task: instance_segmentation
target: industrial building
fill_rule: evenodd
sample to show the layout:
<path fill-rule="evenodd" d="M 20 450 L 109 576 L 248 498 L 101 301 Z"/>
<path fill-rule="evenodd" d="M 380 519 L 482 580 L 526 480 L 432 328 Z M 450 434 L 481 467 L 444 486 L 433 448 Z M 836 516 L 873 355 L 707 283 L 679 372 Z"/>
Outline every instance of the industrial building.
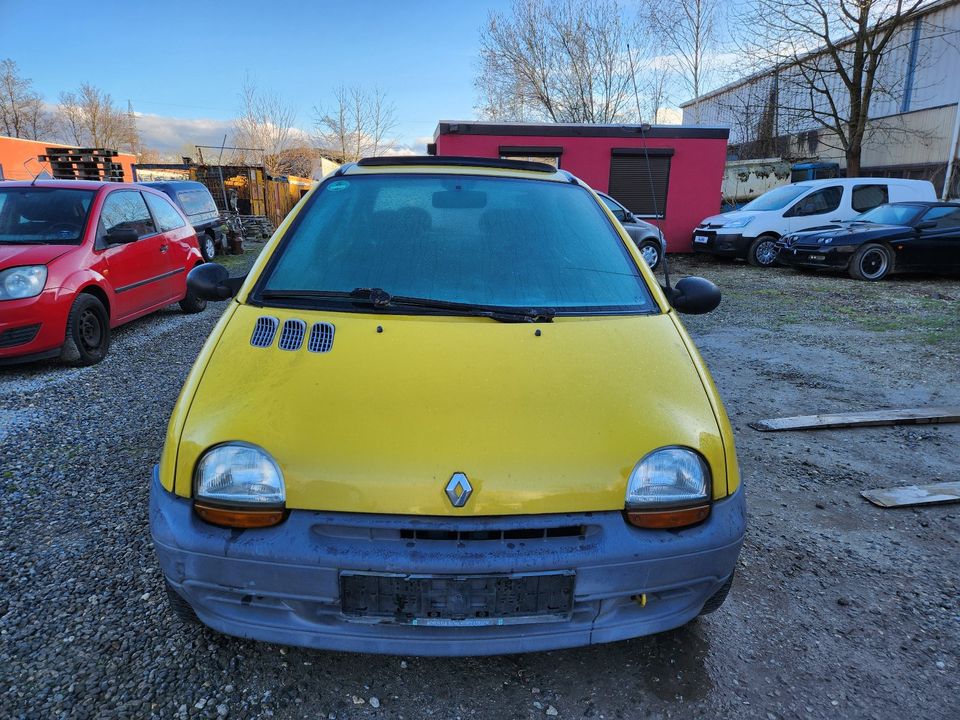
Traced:
<path fill-rule="evenodd" d="M 960 0 L 941 0 L 928 4 L 894 35 L 871 106 L 861 160 L 860 175 L 931 180 L 942 197 L 960 198 L 960 170 L 957 165 L 960 130 Z M 690 123 L 695 116 L 701 124 L 730 128 L 729 148 L 731 160 L 777 156 L 792 162 L 838 163 L 842 175 L 846 160 L 834 137 L 811 117 L 803 119 L 782 109 L 798 104 L 795 88 L 791 96 L 790 74 L 796 70 L 787 64 L 746 77 L 681 105 L 685 123 Z"/>

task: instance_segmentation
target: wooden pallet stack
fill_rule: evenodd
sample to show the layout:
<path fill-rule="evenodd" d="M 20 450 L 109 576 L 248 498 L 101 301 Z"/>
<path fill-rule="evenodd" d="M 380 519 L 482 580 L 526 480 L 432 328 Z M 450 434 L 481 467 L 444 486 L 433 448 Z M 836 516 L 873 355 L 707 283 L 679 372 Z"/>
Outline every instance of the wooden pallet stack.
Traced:
<path fill-rule="evenodd" d="M 124 176 L 122 165 L 113 160 L 119 153 L 115 150 L 96 148 L 66 148 L 46 147 L 47 154 L 39 156 L 39 161 L 49 163 L 54 179 L 85 180 L 123 182 Z"/>

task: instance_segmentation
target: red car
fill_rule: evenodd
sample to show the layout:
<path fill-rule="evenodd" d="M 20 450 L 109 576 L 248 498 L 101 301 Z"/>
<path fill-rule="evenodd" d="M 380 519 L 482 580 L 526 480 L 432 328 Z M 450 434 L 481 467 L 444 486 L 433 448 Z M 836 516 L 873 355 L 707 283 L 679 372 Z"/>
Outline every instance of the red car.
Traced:
<path fill-rule="evenodd" d="M 187 219 L 162 193 L 137 185 L 114 182 L 48 181 L 0 183 L 0 364 L 58 356 L 73 365 L 89 365 L 101 361 L 109 349 L 111 329 L 178 301 L 185 313 L 201 312 L 206 303 L 187 291 L 186 272 L 203 262 L 195 232 Z"/>

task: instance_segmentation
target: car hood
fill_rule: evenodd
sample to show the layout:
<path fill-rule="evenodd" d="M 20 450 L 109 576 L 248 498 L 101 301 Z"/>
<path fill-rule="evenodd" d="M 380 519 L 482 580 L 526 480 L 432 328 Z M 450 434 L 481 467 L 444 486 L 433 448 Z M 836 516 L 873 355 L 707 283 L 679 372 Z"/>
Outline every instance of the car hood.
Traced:
<path fill-rule="evenodd" d="M 622 510 L 627 479 L 636 463 L 652 450 L 671 444 L 699 448 L 713 470 L 715 497 L 726 495 L 725 455 L 718 425 L 702 380 L 676 325 L 668 315 L 560 319 L 545 324 L 501 323 L 482 318 L 377 315 L 255 308 L 241 304 L 226 324 L 189 404 L 176 456 L 176 493 L 189 496 L 192 471 L 203 450 L 219 443 L 241 440 L 267 449 L 283 471 L 290 508 L 353 512 L 462 516 Z M 333 348 L 326 353 L 253 347 L 250 342 L 255 322 L 261 315 L 303 319 L 309 328 L 318 320 L 335 324 Z M 474 491 L 465 507 L 455 509 L 444 491 L 453 473 L 465 472 Z"/>
<path fill-rule="evenodd" d="M 11 244 L 0 242 L 0 270 L 19 266 L 47 264 L 76 247 L 71 245 L 35 244 Z"/>
<path fill-rule="evenodd" d="M 804 244 L 818 243 L 819 241 L 829 239 L 831 244 L 857 244 L 876 239 L 895 239 L 912 235 L 913 231 L 911 227 L 906 226 L 864 223 L 843 222 L 809 229 L 802 232 L 792 234 L 797 243 Z"/>
<path fill-rule="evenodd" d="M 708 217 L 701 222 L 701 226 L 712 225 L 718 227 L 722 226 L 743 218 L 752 218 L 765 211 L 733 211 Z"/>

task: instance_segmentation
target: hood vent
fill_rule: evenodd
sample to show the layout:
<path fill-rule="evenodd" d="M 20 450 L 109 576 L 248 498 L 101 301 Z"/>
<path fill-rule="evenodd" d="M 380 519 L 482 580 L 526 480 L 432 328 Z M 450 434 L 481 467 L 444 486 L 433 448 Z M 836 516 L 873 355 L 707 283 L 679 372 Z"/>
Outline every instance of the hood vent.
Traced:
<path fill-rule="evenodd" d="M 257 319 L 250 342 L 255 347 L 259 347 L 263 348 L 271 346 L 279 323 L 278 318 L 270 316 L 262 316 Z"/>
<path fill-rule="evenodd" d="M 332 324 L 324 322 L 317 322 L 312 327 L 308 344 L 308 351 L 316 353 L 324 353 L 329 352 L 332 348 L 334 337 L 335 328 Z"/>
<path fill-rule="evenodd" d="M 284 322 L 280 335 L 278 346 L 281 350 L 294 351 L 301 349 L 306 332 L 306 323 L 298 319 L 289 319 Z"/>

